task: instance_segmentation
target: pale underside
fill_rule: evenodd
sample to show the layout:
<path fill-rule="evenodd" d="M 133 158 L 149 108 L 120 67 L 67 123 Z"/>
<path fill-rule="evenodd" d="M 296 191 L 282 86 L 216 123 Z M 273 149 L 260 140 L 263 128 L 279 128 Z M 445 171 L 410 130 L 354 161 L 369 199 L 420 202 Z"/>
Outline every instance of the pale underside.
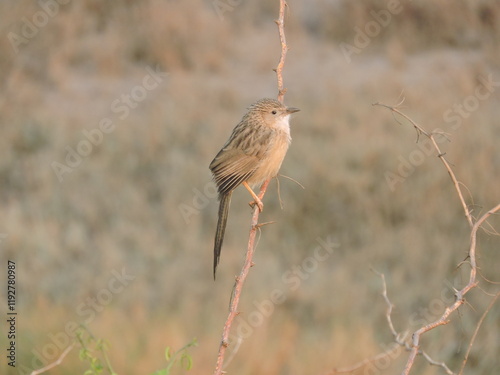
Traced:
<path fill-rule="evenodd" d="M 244 181 L 253 186 L 260 184 L 266 180 L 276 176 L 281 166 L 291 140 L 288 129 L 282 126 L 275 128 L 270 128 L 266 126 L 261 126 L 257 127 L 253 127 L 250 132 L 243 137 L 238 137 L 238 130 L 243 131 L 247 130 L 236 127 L 230 139 L 214 159 L 210 165 L 216 183 L 220 194 L 226 194 L 233 190 Z M 283 119 L 286 123 L 288 126 L 288 119 Z"/>

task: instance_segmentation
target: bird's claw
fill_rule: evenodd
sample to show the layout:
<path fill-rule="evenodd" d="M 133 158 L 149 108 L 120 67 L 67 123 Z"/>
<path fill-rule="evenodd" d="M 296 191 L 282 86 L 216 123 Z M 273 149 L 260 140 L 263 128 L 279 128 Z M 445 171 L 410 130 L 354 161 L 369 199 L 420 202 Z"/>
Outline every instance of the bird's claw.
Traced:
<path fill-rule="evenodd" d="M 260 200 L 256 200 L 249 202 L 250 207 L 254 208 L 256 204 L 258 206 L 259 210 L 259 212 L 262 212 L 264 207 L 264 206 L 261 200 L 259 199 Z"/>

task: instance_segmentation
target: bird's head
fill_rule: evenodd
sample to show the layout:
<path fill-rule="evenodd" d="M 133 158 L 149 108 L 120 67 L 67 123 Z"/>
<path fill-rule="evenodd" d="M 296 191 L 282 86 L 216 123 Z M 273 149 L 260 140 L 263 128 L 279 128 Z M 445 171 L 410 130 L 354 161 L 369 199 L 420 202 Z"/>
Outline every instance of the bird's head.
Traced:
<path fill-rule="evenodd" d="M 258 101 L 251 105 L 249 109 L 249 114 L 261 115 L 266 125 L 273 127 L 280 127 L 284 126 L 288 127 L 289 118 L 291 114 L 299 111 L 298 108 L 291 107 L 287 107 L 276 99 L 265 98 Z"/>

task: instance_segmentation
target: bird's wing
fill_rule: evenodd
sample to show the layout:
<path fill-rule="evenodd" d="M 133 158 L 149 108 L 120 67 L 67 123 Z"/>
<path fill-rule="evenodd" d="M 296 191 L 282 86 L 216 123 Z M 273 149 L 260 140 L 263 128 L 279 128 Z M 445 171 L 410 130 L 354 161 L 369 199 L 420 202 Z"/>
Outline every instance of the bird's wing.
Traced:
<path fill-rule="evenodd" d="M 210 168 L 214 176 L 215 181 L 218 187 L 219 194 L 225 194 L 233 190 L 244 181 L 248 180 L 254 173 L 265 156 L 270 146 L 269 142 L 273 138 L 269 136 L 272 129 L 262 129 L 254 134 L 253 138 L 248 142 L 237 137 L 231 137 L 227 144 L 223 147 L 210 164 Z"/>
<path fill-rule="evenodd" d="M 226 150 L 222 149 L 210 165 L 210 169 L 211 169 L 220 194 L 225 194 L 233 190 L 244 181 L 248 180 L 255 171 L 259 165 L 260 159 L 254 155 L 248 155 L 237 149 Z"/>

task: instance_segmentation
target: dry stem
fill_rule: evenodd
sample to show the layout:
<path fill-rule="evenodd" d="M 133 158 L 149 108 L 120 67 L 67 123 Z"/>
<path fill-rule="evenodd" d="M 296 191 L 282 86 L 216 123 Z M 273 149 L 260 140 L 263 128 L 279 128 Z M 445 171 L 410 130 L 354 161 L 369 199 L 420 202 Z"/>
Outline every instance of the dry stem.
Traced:
<path fill-rule="evenodd" d="M 410 118 L 395 107 L 379 103 L 372 104 L 382 106 L 401 116 L 410 122 L 417 131 L 417 137 L 421 134 L 430 139 L 437 153 L 437 155 L 444 165 L 451 179 L 456 190 L 461 204 L 468 222 L 471 227 L 471 235 L 469 251 L 469 263 L 471 267 L 469 281 L 461 290 L 455 292 L 455 301 L 452 305 L 447 307 L 440 318 L 422 327 L 413 333 L 410 348 L 410 354 L 402 375 L 408 375 L 418 354 L 422 354 L 431 364 L 441 365 L 449 374 L 452 373 L 444 364 L 440 364 L 430 359 L 428 355 L 419 349 L 420 339 L 421 335 L 439 326 L 449 324 L 448 317 L 455 311 L 465 302 L 465 295 L 473 288 L 477 286 L 478 282 L 476 279 L 477 270 L 476 255 L 476 250 L 477 232 L 483 223 L 492 215 L 500 211 L 500 204 L 499 204 L 484 214 L 475 222 L 465 201 L 462 189 L 462 185 L 457 179 L 450 165 L 444 156 L 435 139 L 436 133 L 428 132 Z M 387 316 L 392 333 L 395 334 L 390 317 L 390 312 L 392 307 L 385 294 L 384 297 L 389 305 Z M 385 289 L 385 279 L 384 284 Z"/>
<path fill-rule="evenodd" d="M 38 375 L 48 371 L 49 370 L 61 364 L 66 355 L 72 350 L 75 345 L 75 343 L 73 343 L 65 349 L 62 353 L 57 360 L 42 368 L 37 370 L 32 371 L 30 375 Z"/>
<path fill-rule="evenodd" d="M 446 153 L 442 152 L 435 139 L 435 135 L 438 133 L 430 133 L 425 130 L 408 116 L 401 112 L 395 107 L 376 102 L 372 105 L 377 106 L 381 106 L 389 109 L 394 113 L 398 114 L 410 122 L 413 126 L 417 132 L 417 136 L 422 134 L 431 140 L 432 143 L 437 152 L 437 155 L 444 165 L 453 182 L 458 195 L 466 217 L 468 222 L 471 227 L 473 226 L 473 219 L 464 198 L 461 188 L 461 183 L 457 179 L 449 164 L 445 158 Z"/>
<path fill-rule="evenodd" d="M 471 268 L 468 284 L 464 286 L 461 290 L 455 292 L 455 297 L 456 301 L 452 305 L 447 307 L 441 317 L 435 321 L 427 325 L 422 327 L 413 333 L 412 340 L 412 347 L 408 361 L 403 372 L 403 375 L 409 374 L 419 350 L 419 343 L 421 335 L 441 325 L 445 325 L 449 323 L 448 317 L 463 304 L 465 300 L 464 297 L 472 288 L 476 287 L 478 283 L 476 279 L 477 270 L 476 253 L 477 231 L 488 217 L 499 211 L 500 211 L 500 203 L 478 219 L 472 228 L 469 252 L 469 261 Z"/>
<path fill-rule="evenodd" d="M 487 314 L 488 314 L 500 295 L 500 292 L 496 292 L 498 293 L 495 295 L 479 320 L 473 335 L 470 342 L 466 353 L 462 362 L 462 365 L 458 375 L 462 375 L 470 353 L 472 347 L 478 332 Z"/>
<path fill-rule="evenodd" d="M 358 362 L 352 365 L 330 371 L 327 375 L 330 375 L 342 373 L 350 373 L 359 369 L 368 364 L 389 356 L 397 351 L 399 347 L 403 347 L 407 351 L 411 351 L 411 345 L 407 339 L 408 333 L 407 331 L 399 333 L 395 330 L 392 320 L 392 311 L 394 306 L 389 299 L 387 291 L 387 286 L 384 274 L 373 269 L 371 270 L 382 279 L 382 295 L 387 305 L 386 315 L 386 319 L 391 332 L 394 338 L 395 343 L 394 347 Z M 433 360 L 426 352 L 419 350 L 419 354 L 423 356 L 431 365 L 442 367 L 448 375 L 454 375 L 454 374 L 445 363 Z"/>
<path fill-rule="evenodd" d="M 233 288 L 229 305 L 229 313 L 223 328 L 222 336 L 215 368 L 214 375 L 219 375 L 223 373 L 224 358 L 229 342 L 229 334 L 235 317 L 239 314 L 238 309 L 239 300 L 241 295 L 242 288 L 250 269 L 254 264 L 252 260 L 255 248 L 255 240 L 257 229 L 261 226 L 258 222 L 260 210 L 256 205 L 253 212 L 245 260 L 239 276 L 237 277 Z M 280 4 L 279 17 L 277 21 L 279 34 L 281 45 L 281 56 L 276 70 L 278 85 L 278 100 L 283 103 L 283 98 L 286 91 L 283 87 L 283 81 L 282 72 L 285 61 L 287 49 L 284 28 L 284 15 L 286 4 L 286 0 L 280 0 Z M 262 185 L 258 196 L 261 200 L 265 194 L 270 180 L 266 180 Z"/>
<path fill-rule="evenodd" d="M 280 0 L 279 18 L 275 21 L 278 26 L 278 30 L 280 39 L 281 47 L 281 56 L 277 67 L 275 70 L 277 76 L 278 92 L 278 99 L 282 104 L 284 99 L 284 94 L 286 93 L 286 89 L 284 88 L 283 81 L 282 73 L 288 49 L 286 42 L 284 27 L 284 19 L 285 9 L 287 5 L 286 0 Z"/>

